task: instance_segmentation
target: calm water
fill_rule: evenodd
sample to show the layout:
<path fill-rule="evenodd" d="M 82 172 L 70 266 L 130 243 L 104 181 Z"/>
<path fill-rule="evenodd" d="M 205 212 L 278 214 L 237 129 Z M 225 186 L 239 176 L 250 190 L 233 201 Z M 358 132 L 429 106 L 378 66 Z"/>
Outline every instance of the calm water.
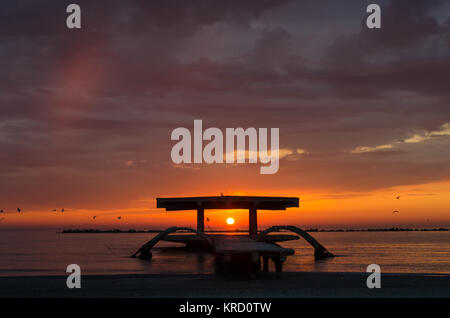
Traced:
<path fill-rule="evenodd" d="M 149 262 L 127 257 L 155 234 L 58 234 L 53 231 L 0 231 L 0 276 L 51 275 L 66 275 L 65 270 L 68 264 L 76 263 L 81 266 L 83 274 L 124 274 L 139 273 L 143 274 L 170 273 L 182 274 L 191 273 L 213 273 L 213 255 L 185 252 L 178 244 L 159 242 L 153 250 L 153 259 Z M 376 263 L 380 265 L 383 272 L 398 273 L 450 273 L 450 232 L 384 232 L 380 233 L 353 232 L 349 233 L 311 233 L 328 249 L 338 257 L 316 262 L 313 257 L 313 250 L 305 241 L 301 240 L 282 243 L 283 246 L 295 249 L 295 255 L 289 257 L 283 270 L 291 271 L 363 272 L 368 264 Z"/>

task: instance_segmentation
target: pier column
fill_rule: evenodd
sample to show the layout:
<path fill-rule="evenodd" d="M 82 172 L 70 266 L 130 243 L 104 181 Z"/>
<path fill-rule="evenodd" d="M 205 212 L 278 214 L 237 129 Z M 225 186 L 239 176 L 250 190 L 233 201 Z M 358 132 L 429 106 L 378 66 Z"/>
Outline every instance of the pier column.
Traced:
<path fill-rule="evenodd" d="M 271 258 L 275 264 L 275 270 L 278 277 L 280 277 L 280 276 L 282 272 L 283 262 L 284 262 L 286 258 L 282 256 L 277 256 L 279 257 L 271 257 Z"/>
<path fill-rule="evenodd" d="M 257 224 L 257 209 L 255 208 L 250 208 L 249 211 L 249 235 L 250 237 L 255 236 L 257 235 L 257 231 L 258 227 Z"/>
<path fill-rule="evenodd" d="M 197 231 L 200 233 L 204 233 L 204 211 L 203 207 L 197 209 Z"/>
<path fill-rule="evenodd" d="M 275 261 L 275 263 L 276 273 L 280 274 L 282 272 L 282 268 L 283 262 L 278 259 L 278 260 Z"/>
<path fill-rule="evenodd" d="M 263 270 L 264 272 L 268 272 L 269 270 L 269 257 L 267 256 L 263 256 Z"/>

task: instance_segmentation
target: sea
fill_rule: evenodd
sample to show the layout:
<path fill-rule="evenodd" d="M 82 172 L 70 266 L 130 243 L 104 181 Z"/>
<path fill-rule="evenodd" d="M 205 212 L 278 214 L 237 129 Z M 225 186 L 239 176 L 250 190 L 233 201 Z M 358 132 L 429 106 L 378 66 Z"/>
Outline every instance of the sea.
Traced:
<path fill-rule="evenodd" d="M 156 235 L 155 233 L 59 233 L 54 230 L 1 230 L 0 235 L 0 276 L 41 276 L 68 275 L 66 271 L 69 264 L 76 264 L 80 266 L 83 275 L 148 274 L 214 274 L 214 255 L 207 253 L 187 252 L 180 243 L 160 242 L 152 249 L 153 257 L 150 261 L 146 261 L 129 257 L 143 244 Z M 288 257 L 282 271 L 297 272 L 365 272 L 369 264 L 379 264 L 382 273 L 407 273 L 450 274 L 450 231 L 412 231 L 410 232 L 321 232 L 310 233 L 336 257 L 317 261 L 314 260 L 313 249 L 307 242 L 302 239 L 280 243 L 281 246 L 295 249 L 295 254 Z"/>

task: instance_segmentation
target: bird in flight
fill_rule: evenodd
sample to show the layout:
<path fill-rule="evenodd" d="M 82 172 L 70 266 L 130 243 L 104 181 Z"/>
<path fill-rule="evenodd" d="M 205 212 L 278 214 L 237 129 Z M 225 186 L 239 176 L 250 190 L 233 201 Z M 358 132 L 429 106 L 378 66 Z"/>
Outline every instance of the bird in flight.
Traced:
<path fill-rule="evenodd" d="M 120 216 L 116 218 L 120 219 L 119 220 L 123 217 Z"/>
<path fill-rule="evenodd" d="M 400 199 L 400 196 L 397 196 L 396 199 Z"/>
<path fill-rule="evenodd" d="M 93 216 L 94 221 L 96 218 L 96 216 Z"/>
<path fill-rule="evenodd" d="M 51 211 L 55 212 L 58 210 L 54 209 Z"/>
<path fill-rule="evenodd" d="M 17 212 L 20 213 L 21 211 L 21 209 L 19 208 L 17 208 Z"/>
<path fill-rule="evenodd" d="M 396 210 L 392 212 L 393 214 L 398 213 L 400 212 L 397 210 Z"/>
<path fill-rule="evenodd" d="M 206 219 L 207 219 L 207 222 L 211 221 L 210 220 L 208 216 Z"/>

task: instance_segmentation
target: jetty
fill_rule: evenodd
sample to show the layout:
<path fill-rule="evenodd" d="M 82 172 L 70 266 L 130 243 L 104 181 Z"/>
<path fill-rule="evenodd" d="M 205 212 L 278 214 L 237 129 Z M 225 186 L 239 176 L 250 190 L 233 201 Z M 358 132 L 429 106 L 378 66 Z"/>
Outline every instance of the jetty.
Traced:
<path fill-rule="evenodd" d="M 269 270 L 269 260 L 273 261 L 276 273 L 281 273 L 283 264 L 287 257 L 296 253 L 293 249 L 282 247 L 276 243 L 303 238 L 314 248 L 314 255 L 317 260 L 335 256 L 309 234 L 296 226 L 288 225 L 273 226 L 261 232 L 258 232 L 258 210 L 283 210 L 294 207 L 299 207 L 299 197 L 270 197 L 248 196 L 209 196 L 207 197 L 191 197 L 157 198 L 157 207 L 170 211 L 197 210 L 197 228 L 179 227 L 171 227 L 160 233 L 150 240 L 134 253 L 131 257 L 138 257 L 142 259 L 152 259 L 151 249 L 160 241 L 184 243 L 188 249 L 214 253 L 216 260 L 216 268 L 218 272 L 241 272 L 256 273 Z M 218 210 L 237 209 L 245 209 L 249 211 L 249 221 L 248 234 L 217 234 L 205 233 L 204 226 L 204 212 L 210 209 Z M 273 232 L 287 231 L 296 234 L 273 234 Z"/>

